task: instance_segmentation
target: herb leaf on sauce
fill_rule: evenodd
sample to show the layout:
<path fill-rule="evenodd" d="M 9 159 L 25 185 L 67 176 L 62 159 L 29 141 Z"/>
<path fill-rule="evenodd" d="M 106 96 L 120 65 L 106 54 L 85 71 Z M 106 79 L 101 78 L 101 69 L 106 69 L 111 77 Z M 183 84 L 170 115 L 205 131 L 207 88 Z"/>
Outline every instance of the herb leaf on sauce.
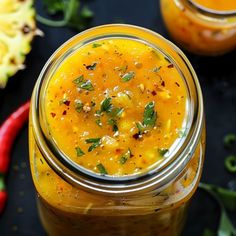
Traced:
<path fill-rule="evenodd" d="M 121 164 L 125 164 L 127 160 L 131 157 L 131 151 L 129 148 L 128 151 L 126 153 L 122 154 L 121 159 L 120 157 L 120 162 Z"/>
<path fill-rule="evenodd" d="M 154 102 L 149 102 L 145 107 L 143 118 L 143 125 L 147 126 L 148 127 L 154 127 L 156 123 L 157 117 L 157 112 L 154 110 L 155 104 Z"/>
<path fill-rule="evenodd" d="M 80 76 L 74 80 L 73 79 L 73 84 L 74 82 L 77 86 L 78 87 L 82 89 L 90 91 L 94 90 L 94 88 L 90 80 L 88 80 L 84 79 L 84 76 L 82 75 Z"/>
<path fill-rule="evenodd" d="M 98 169 L 100 173 L 104 175 L 107 174 L 108 174 L 108 173 L 103 165 L 104 164 L 99 163 L 97 166 Z"/>
<path fill-rule="evenodd" d="M 78 157 L 85 155 L 85 154 L 80 147 L 76 147 L 75 149 L 77 154 L 77 158 Z"/>
<path fill-rule="evenodd" d="M 168 151 L 169 153 L 169 149 L 165 148 L 160 148 L 162 149 L 158 149 L 158 151 L 161 157 L 162 156 L 163 157 Z"/>
<path fill-rule="evenodd" d="M 76 100 L 75 103 L 75 109 L 79 114 L 81 112 L 83 108 L 83 104 L 80 100 Z"/>
<path fill-rule="evenodd" d="M 86 139 L 85 142 L 88 143 L 92 143 L 92 145 L 88 148 L 88 152 L 90 152 L 94 150 L 96 148 L 101 145 L 101 138 L 89 138 L 91 139 Z"/>
<path fill-rule="evenodd" d="M 111 112 L 112 109 L 111 98 L 106 98 L 102 101 L 101 106 L 101 112 L 107 112 L 107 113 Z"/>
<path fill-rule="evenodd" d="M 108 121 L 108 124 L 112 126 L 112 128 L 113 132 L 117 132 L 118 130 L 117 121 L 114 119 L 110 118 Z"/>
<path fill-rule="evenodd" d="M 96 48 L 102 46 L 102 44 L 97 43 L 93 43 L 92 46 L 92 48 Z"/>
<path fill-rule="evenodd" d="M 128 72 L 121 77 L 122 81 L 123 82 L 127 82 L 131 80 L 133 77 L 134 79 L 135 73 L 136 72 L 131 71 L 129 72 Z"/>

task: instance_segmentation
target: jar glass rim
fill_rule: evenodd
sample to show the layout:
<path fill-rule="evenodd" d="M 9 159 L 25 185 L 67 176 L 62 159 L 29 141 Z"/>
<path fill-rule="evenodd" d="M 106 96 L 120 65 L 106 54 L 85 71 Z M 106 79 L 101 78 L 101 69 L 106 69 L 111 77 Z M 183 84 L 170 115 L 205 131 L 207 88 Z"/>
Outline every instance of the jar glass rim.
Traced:
<path fill-rule="evenodd" d="M 193 0 L 183 0 L 188 4 L 196 10 L 201 13 L 206 15 L 219 18 L 224 17 L 236 17 L 236 9 L 232 10 L 216 10 L 209 8 L 206 7 L 198 3 L 197 3 Z"/>
<path fill-rule="evenodd" d="M 142 189 L 147 188 L 148 184 L 151 186 L 158 181 L 160 186 L 168 182 L 173 175 L 179 173 L 182 166 L 182 169 L 191 157 L 189 150 L 195 150 L 200 137 L 203 124 L 203 101 L 200 86 L 196 75 L 189 61 L 180 49 L 160 35 L 150 30 L 136 26 L 121 24 L 111 24 L 96 27 L 89 29 L 75 36 L 62 45 L 50 58 L 41 72 L 35 87 L 32 102 L 32 119 L 33 129 L 37 145 L 48 163 L 60 176 L 73 184 L 79 184 L 85 187 L 89 187 L 94 190 L 102 190 L 104 192 L 132 192 L 138 189 Z M 134 36 L 131 30 L 151 35 L 157 38 L 165 43 L 169 48 L 175 52 L 189 71 L 191 78 L 183 78 L 185 79 L 192 80 L 196 96 L 196 102 L 193 113 L 193 119 L 191 122 L 191 128 L 186 136 L 183 140 L 182 149 L 179 149 L 166 165 L 161 169 L 154 168 L 144 174 L 126 176 L 122 177 L 106 176 L 99 175 L 85 169 L 77 164 L 76 165 L 65 157 L 63 153 L 54 146 L 51 139 L 50 139 L 41 125 L 42 117 L 40 118 L 43 111 L 40 102 L 43 95 L 42 92 L 45 80 L 52 67 L 56 65 L 60 59 L 68 53 L 68 48 L 64 48 L 68 45 L 70 45 L 69 49 L 76 48 L 79 44 L 81 47 L 81 42 L 76 42 L 76 39 L 87 34 L 89 34 L 95 30 L 101 31 L 103 29 L 108 29 L 108 31 L 112 35 L 122 35 L 122 29 L 120 32 L 120 28 L 127 29 L 123 36 L 129 35 Z M 104 38 L 106 34 L 103 35 L 99 34 L 98 37 Z M 143 38 L 139 38 L 145 42 L 148 42 Z M 111 28 L 113 31 L 114 34 L 111 33 Z M 165 53 L 169 57 L 171 56 Z M 143 183 L 141 184 L 141 179 Z"/>

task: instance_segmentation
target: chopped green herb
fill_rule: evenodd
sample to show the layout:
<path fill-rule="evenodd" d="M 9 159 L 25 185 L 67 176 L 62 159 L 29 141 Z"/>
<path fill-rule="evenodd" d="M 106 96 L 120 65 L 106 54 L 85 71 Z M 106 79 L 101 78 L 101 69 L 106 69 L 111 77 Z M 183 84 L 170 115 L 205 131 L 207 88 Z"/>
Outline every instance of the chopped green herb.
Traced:
<path fill-rule="evenodd" d="M 232 173 L 236 173 L 236 156 L 234 155 L 230 155 L 232 156 L 228 156 L 225 160 L 225 166 L 228 171 Z"/>
<path fill-rule="evenodd" d="M 104 175 L 108 174 L 108 173 L 103 165 L 103 163 L 102 165 L 101 163 L 97 165 L 97 167 L 100 173 Z"/>
<path fill-rule="evenodd" d="M 77 86 L 78 85 L 84 81 L 84 77 L 85 76 L 81 75 L 79 77 L 74 80 L 73 79 L 73 84 L 74 82 Z"/>
<path fill-rule="evenodd" d="M 92 48 L 96 48 L 102 46 L 102 44 L 94 43 L 93 42 Z"/>
<path fill-rule="evenodd" d="M 158 151 L 161 157 L 162 156 L 163 157 L 169 150 L 170 149 L 164 148 L 160 148 L 162 149 L 158 149 Z"/>
<path fill-rule="evenodd" d="M 139 135 L 143 134 L 145 130 L 145 126 L 140 122 L 137 122 L 136 125 L 138 129 L 139 132 L 138 133 Z"/>
<path fill-rule="evenodd" d="M 147 126 L 148 127 L 154 127 L 156 123 L 157 116 L 157 112 L 154 111 L 155 103 L 153 102 L 149 102 L 151 103 L 148 103 L 145 107 L 143 118 L 143 125 Z"/>
<path fill-rule="evenodd" d="M 233 144 L 236 143 L 236 135 L 234 134 L 227 134 L 224 138 L 223 143 L 224 141 L 224 146 L 227 148 L 232 148 Z"/>
<path fill-rule="evenodd" d="M 117 121 L 114 119 L 110 118 L 108 121 L 108 124 L 112 126 L 112 128 L 113 132 L 117 132 L 118 130 Z"/>
<path fill-rule="evenodd" d="M 132 71 L 131 71 L 127 73 L 122 76 L 121 78 L 123 82 L 127 82 L 131 80 L 133 77 L 134 79 L 135 73 Z"/>
<path fill-rule="evenodd" d="M 221 236 L 222 235 L 227 236 L 236 235 L 236 230 L 227 214 L 226 209 L 228 202 L 230 202 L 234 204 L 235 207 L 236 199 L 236 192 L 227 190 L 216 186 L 202 183 L 201 184 L 200 182 L 199 187 L 207 192 L 212 196 L 213 196 L 218 203 L 221 208 L 221 212 L 220 221 L 217 232 L 217 235 Z"/>
<path fill-rule="evenodd" d="M 101 138 L 89 138 L 91 139 L 86 139 L 85 142 L 88 143 L 94 143 L 88 148 L 88 152 L 90 152 L 94 150 L 96 148 L 101 145 Z"/>
<path fill-rule="evenodd" d="M 152 71 L 156 73 L 159 72 L 162 67 L 163 66 L 158 66 L 160 67 L 154 67 Z"/>
<path fill-rule="evenodd" d="M 120 162 L 121 164 L 125 164 L 127 160 L 131 157 L 131 151 L 129 148 L 128 151 L 126 153 L 122 154 L 121 159 L 120 157 Z"/>
<path fill-rule="evenodd" d="M 76 100 L 75 103 L 75 109 L 79 114 L 81 112 L 83 108 L 83 104 L 80 100 Z"/>
<path fill-rule="evenodd" d="M 110 114 L 110 116 L 115 117 L 120 117 L 122 114 L 124 110 L 124 108 L 118 108 L 114 107 L 111 111 Z"/>
<path fill-rule="evenodd" d="M 95 122 L 98 126 L 102 127 L 102 123 L 100 119 L 97 119 Z"/>
<path fill-rule="evenodd" d="M 94 88 L 90 80 L 85 80 L 83 75 L 80 76 L 72 82 L 75 83 L 79 88 L 90 91 L 94 90 Z"/>
<path fill-rule="evenodd" d="M 97 63 L 94 63 L 91 65 L 86 66 L 86 69 L 89 70 L 95 70 L 95 69 L 97 65 Z"/>
<path fill-rule="evenodd" d="M 101 106 L 101 112 L 107 112 L 107 113 L 111 112 L 112 109 L 111 98 L 106 98 L 102 101 Z"/>
<path fill-rule="evenodd" d="M 75 149 L 78 157 L 85 155 L 85 154 L 81 149 L 80 147 L 76 147 Z"/>

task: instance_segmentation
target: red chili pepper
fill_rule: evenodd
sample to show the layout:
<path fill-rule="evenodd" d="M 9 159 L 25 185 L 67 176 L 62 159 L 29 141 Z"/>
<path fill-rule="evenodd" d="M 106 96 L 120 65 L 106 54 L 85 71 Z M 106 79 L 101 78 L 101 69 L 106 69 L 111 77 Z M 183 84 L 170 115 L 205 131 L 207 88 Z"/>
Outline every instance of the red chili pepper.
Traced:
<path fill-rule="evenodd" d="M 10 154 L 12 146 L 16 137 L 20 130 L 26 122 L 28 120 L 29 112 L 30 102 L 27 102 L 10 115 L 6 120 L 1 126 L 0 129 L 0 215 L 3 210 L 7 198 L 7 194 L 5 190 L 4 180 L 4 176 L 7 172 L 9 167 L 10 159 Z"/>

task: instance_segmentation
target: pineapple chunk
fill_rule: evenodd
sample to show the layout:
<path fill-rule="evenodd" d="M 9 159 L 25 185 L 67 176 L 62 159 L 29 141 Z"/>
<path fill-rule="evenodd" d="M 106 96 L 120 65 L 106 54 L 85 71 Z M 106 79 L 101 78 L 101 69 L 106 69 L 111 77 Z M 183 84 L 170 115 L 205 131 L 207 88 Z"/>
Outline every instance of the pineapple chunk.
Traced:
<path fill-rule="evenodd" d="M 25 55 L 29 53 L 31 49 L 30 44 L 34 36 L 36 31 L 35 16 L 35 11 L 33 7 L 33 0 L 26 0 L 22 1 L 16 0 L 0 0 L 0 88 L 4 88 L 6 85 L 9 77 L 13 75 L 19 70 L 25 68 L 23 64 L 25 59 Z"/>

